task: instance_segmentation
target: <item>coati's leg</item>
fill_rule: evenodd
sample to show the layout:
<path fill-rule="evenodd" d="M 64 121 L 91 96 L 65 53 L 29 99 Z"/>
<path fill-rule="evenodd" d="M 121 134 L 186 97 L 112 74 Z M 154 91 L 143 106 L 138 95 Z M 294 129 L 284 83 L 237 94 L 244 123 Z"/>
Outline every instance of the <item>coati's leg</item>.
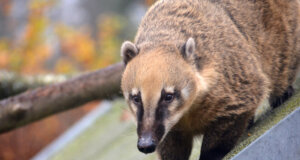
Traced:
<path fill-rule="evenodd" d="M 159 149 L 157 151 L 161 160 L 188 160 L 191 152 L 192 147 L 193 137 L 190 135 L 177 131 L 170 131 L 158 147 L 157 149 Z"/>
<path fill-rule="evenodd" d="M 291 97 L 293 96 L 294 92 L 294 88 L 291 86 L 289 86 L 286 90 L 282 96 L 274 96 L 270 95 L 269 101 L 271 108 L 275 108 L 281 105 L 282 104 Z M 253 126 L 255 117 L 253 116 L 250 120 L 249 122 L 248 129 L 252 127 Z"/>
<path fill-rule="evenodd" d="M 294 94 L 294 90 L 292 86 L 289 86 L 282 96 L 271 96 L 270 99 L 270 104 L 272 108 L 275 108 L 281 105 L 282 104 Z"/>
<path fill-rule="evenodd" d="M 204 135 L 201 151 L 200 160 L 221 160 L 234 146 L 247 127 L 251 114 L 246 114 L 242 115 L 237 115 L 232 117 L 220 118 L 210 126 L 213 126 L 207 130 Z"/>

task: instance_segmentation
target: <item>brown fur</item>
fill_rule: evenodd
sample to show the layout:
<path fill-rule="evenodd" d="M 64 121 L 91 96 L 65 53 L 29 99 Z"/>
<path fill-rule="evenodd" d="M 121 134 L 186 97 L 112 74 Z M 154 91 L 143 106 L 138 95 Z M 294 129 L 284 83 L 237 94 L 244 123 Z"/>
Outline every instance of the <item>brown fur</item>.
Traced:
<path fill-rule="evenodd" d="M 190 97 L 183 104 L 184 113 L 178 121 L 172 127 L 159 145 L 157 150 L 162 160 L 183 160 L 188 159 L 192 146 L 193 135 L 204 134 L 201 156 L 201 160 L 208 159 L 220 159 L 230 150 L 247 127 L 249 121 L 253 116 L 257 107 L 268 97 L 272 105 L 286 93 L 294 81 L 300 62 L 300 49 L 299 4 L 298 0 L 174 0 L 161 0 L 151 7 L 142 21 L 135 39 L 135 45 L 139 54 L 129 62 L 125 70 L 122 81 L 122 89 L 126 95 L 134 87 L 142 88 L 144 110 L 149 110 L 157 106 L 149 103 L 158 101 L 161 88 L 167 84 L 177 86 L 181 89 L 188 83 L 195 88 L 189 89 Z M 180 56 L 185 43 L 189 37 L 193 37 L 196 43 L 195 55 L 186 59 Z M 200 88 L 204 85 L 196 84 L 196 74 L 201 75 L 209 88 Z M 151 125 L 147 126 L 143 127 L 151 130 Z M 144 120 L 150 119 L 144 115 Z M 181 111 L 174 111 L 174 115 Z"/>

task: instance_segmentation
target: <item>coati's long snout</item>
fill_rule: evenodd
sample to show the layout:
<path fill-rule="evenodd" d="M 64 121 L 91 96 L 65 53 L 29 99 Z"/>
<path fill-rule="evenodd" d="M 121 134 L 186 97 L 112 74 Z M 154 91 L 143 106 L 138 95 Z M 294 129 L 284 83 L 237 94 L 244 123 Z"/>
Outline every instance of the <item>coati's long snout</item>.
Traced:
<path fill-rule="evenodd" d="M 165 133 L 165 127 L 163 123 L 167 113 L 166 108 L 163 110 L 166 110 L 161 112 L 157 110 L 155 110 L 157 111 L 153 114 L 152 110 L 144 110 L 144 108 L 139 108 L 137 112 L 137 117 L 138 117 L 137 121 L 138 127 L 137 125 L 137 130 L 138 138 L 137 147 L 141 152 L 145 153 L 145 154 L 154 152 L 158 144 L 159 144 L 163 137 Z"/>
<path fill-rule="evenodd" d="M 150 107 L 147 103 L 148 102 L 143 103 L 141 102 L 139 107 L 137 109 L 137 129 L 138 139 L 137 146 L 139 150 L 140 151 L 144 153 L 150 153 L 154 152 L 156 148 L 162 140 L 166 132 L 165 125 L 167 118 L 169 118 L 169 114 L 168 107 L 166 106 L 160 105 L 160 103 L 158 103 L 158 105 L 154 107 Z M 172 102 L 174 98 L 174 94 L 170 94 L 170 93 L 166 95 L 165 91 L 162 91 L 161 96 L 160 100 L 159 101 L 163 100 L 161 99 L 167 100 L 171 103 Z M 134 100 L 135 102 L 136 104 L 136 100 Z"/>
<path fill-rule="evenodd" d="M 150 131 L 149 129 L 145 130 L 139 129 L 142 127 L 138 126 L 138 139 L 137 146 L 139 150 L 140 151 L 146 154 L 154 152 L 157 146 L 162 139 L 163 136 L 165 131 L 164 127 L 165 126 L 161 124 L 159 125 L 155 125 L 150 128 Z"/>

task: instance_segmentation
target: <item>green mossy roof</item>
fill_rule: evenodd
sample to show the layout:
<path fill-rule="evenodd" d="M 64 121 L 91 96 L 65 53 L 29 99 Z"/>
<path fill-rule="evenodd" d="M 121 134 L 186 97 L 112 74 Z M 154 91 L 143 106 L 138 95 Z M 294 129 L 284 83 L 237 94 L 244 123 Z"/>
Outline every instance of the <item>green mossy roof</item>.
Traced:
<path fill-rule="evenodd" d="M 106 114 L 98 119 L 97 119 L 95 123 L 82 133 L 74 140 L 67 145 L 60 151 L 51 157 L 51 159 L 56 160 L 115 160 L 119 159 L 126 160 L 142 160 L 153 159 L 154 155 L 147 157 L 137 151 L 136 146 L 137 138 L 134 124 L 131 122 L 124 122 L 120 119 L 122 112 L 126 106 L 124 102 L 120 100 L 113 102 L 113 106 L 111 110 Z"/>

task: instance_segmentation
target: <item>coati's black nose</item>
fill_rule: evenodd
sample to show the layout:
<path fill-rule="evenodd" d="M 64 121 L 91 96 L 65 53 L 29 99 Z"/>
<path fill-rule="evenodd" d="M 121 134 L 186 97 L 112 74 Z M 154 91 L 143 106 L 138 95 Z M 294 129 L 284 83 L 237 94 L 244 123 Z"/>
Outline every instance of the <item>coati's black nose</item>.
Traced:
<path fill-rule="evenodd" d="M 140 151 L 146 154 L 149 153 L 150 153 L 154 152 L 156 147 L 156 143 L 154 139 L 153 139 L 151 134 L 144 134 L 139 138 L 137 146 L 139 150 Z"/>

